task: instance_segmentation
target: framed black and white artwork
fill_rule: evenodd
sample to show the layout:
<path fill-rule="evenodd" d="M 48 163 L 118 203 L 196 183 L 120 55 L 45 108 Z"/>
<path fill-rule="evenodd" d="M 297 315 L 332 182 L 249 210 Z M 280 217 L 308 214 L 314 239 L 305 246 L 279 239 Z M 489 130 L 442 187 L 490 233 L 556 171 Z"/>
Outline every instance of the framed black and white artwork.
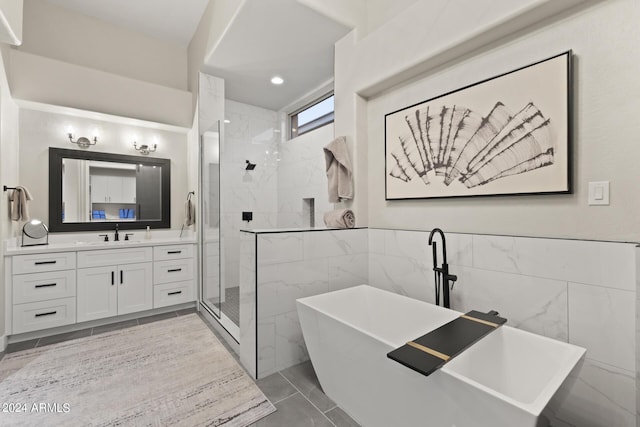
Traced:
<path fill-rule="evenodd" d="M 385 115 L 385 187 L 387 200 L 472 196 L 571 193 L 570 147 L 571 135 L 571 50 L 552 57 L 393 112 Z"/>

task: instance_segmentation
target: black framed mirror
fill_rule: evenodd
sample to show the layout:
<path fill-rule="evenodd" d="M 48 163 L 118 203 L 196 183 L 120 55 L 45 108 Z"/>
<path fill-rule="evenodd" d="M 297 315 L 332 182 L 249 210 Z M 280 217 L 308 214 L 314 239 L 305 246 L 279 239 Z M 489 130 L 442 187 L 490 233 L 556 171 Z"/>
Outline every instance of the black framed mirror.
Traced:
<path fill-rule="evenodd" d="M 112 230 L 117 223 L 120 229 L 163 228 L 170 228 L 170 159 L 126 155 L 55 148 L 49 148 L 49 230 L 53 232 L 93 231 Z"/>

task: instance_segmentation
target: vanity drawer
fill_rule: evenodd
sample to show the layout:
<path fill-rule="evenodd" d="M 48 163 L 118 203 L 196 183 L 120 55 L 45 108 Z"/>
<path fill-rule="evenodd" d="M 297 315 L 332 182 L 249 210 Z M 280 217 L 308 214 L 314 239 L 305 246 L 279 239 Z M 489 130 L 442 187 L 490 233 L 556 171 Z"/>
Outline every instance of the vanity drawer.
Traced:
<path fill-rule="evenodd" d="M 72 297 L 76 295 L 76 270 L 64 270 L 59 271 L 25 274 L 13 276 L 13 304 L 20 304 L 53 299 Z"/>
<path fill-rule="evenodd" d="M 125 248 L 97 250 L 82 251 L 78 252 L 78 268 L 96 267 L 146 262 L 152 261 L 152 256 L 153 252 L 151 247 L 134 247 L 130 248 Z"/>
<path fill-rule="evenodd" d="M 18 255 L 13 257 L 12 266 L 14 274 L 34 273 L 48 271 L 55 271 L 72 269 L 76 268 L 76 252 L 61 252 L 59 253 L 51 253 L 28 255 Z"/>
<path fill-rule="evenodd" d="M 188 244 L 185 245 L 158 246 L 154 247 L 154 260 L 157 261 L 174 259 L 191 258 L 193 257 L 193 245 Z"/>
<path fill-rule="evenodd" d="M 154 286 L 153 307 L 157 308 L 184 303 L 194 301 L 194 295 L 193 291 L 194 283 L 192 280 L 186 281 L 162 284 Z"/>
<path fill-rule="evenodd" d="M 158 261 L 154 262 L 154 284 L 158 284 L 182 281 L 193 279 L 194 275 L 193 273 L 194 265 L 193 259 L 182 259 L 178 260 Z"/>
<path fill-rule="evenodd" d="M 13 334 L 23 333 L 38 330 L 72 324 L 76 322 L 76 301 L 75 297 L 13 305 Z"/>

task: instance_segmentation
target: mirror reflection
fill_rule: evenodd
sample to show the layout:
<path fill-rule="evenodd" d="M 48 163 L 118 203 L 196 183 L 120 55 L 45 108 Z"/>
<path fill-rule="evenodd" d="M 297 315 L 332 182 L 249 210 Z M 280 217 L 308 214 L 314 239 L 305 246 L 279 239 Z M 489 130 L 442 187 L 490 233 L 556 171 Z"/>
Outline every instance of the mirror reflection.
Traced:
<path fill-rule="evenodd" d="M 134 222 L 140 220 L 161 220 L 162 197 L 161 166 L 80 159 L 64 158 L 62 176 L 63 187 L 62 192 L 63 204 L 62 223 L 97 222 Z"/>
<path fill-rule="evenodd" d="M 68 232 L 110 230 L 119 224 L 120 229 L 171 228 L 171 160 L 153 157 L 133 156 L 101 152 L 88 152 L 84 150 L 73 150 L 49 147 L 49 229 L 53 232 Z"/>

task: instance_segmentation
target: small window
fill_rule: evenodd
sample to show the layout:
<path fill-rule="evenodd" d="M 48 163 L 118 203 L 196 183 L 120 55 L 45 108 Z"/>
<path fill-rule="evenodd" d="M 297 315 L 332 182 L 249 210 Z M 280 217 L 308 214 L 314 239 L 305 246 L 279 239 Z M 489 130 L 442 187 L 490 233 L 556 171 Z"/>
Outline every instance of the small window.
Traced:
<path fill-rule="evenodd" d="M 291 138 L 294 138 L 315 129 L 330 123 L 334 122 L 334 96 L 330 95 L 317 101 L 301 110 L 295 113 L 290 116 L 290 132 Z"/>

